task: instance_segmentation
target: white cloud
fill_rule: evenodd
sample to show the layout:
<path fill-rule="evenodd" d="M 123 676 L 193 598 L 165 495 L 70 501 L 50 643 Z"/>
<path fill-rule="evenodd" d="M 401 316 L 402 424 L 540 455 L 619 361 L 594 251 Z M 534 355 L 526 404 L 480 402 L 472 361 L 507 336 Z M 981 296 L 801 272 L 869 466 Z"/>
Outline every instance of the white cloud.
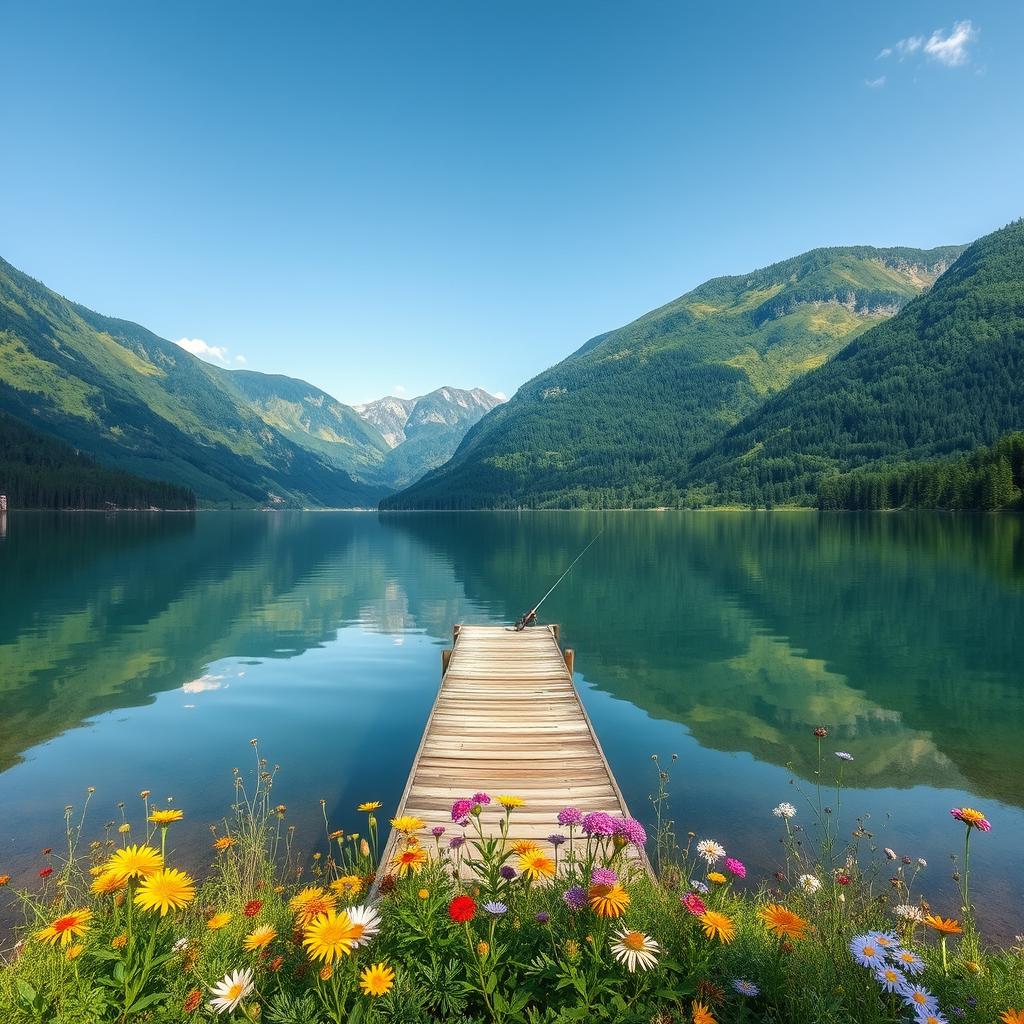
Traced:
<path fill-rule="evenodd" d="M 504 392 L 500 391 L 496 391 L 492 393 L 494 397 L 498 399 L 503 402 L 508 400 L 508 396 Z"/>
<path fill-rule="evenodd" d="M 899 40 L 892 46 L 883 48 L 879 53 L 877 59 L 885 59 L 895 54 L 901 61 L 921 52 L 929 58 L 949 67 L 961 66 L 969 62 L 968 46 L 978 38 L 979 33 L 970 20 L 957 21 L 948 35 L 941 29 L 935 29 L 928 38 L 922 35 L 910 36 Z"/>
<path fill-rule="evenodd" d="M 395 395 L 399 397 L 404 396 L 407 392 L 407 387 L 401 384 L 395 384 L 392 390 Z"/>
<path fill-rule="evenodd" d="M 870 88 L 880 88 L 885 86 L 887 78 L 886 75 L 882 75 L 877 78 L 865 80 L 865 85 Z"/>
<path fill-rule="evenodd" d="M 969 20 L 955 22 L 952 30 L 948 36 L 943 36 L 942 30 L 935 30 L 924 45 L 924 51 L 932 58 L 949 67 L 960 66 L 968 62 L 967 46 L 977 38 L 978 33 Z"/>
<path fill-rule="evenodd" d="M 245 365 L 246 361 L 245 357 L 239 355 L 232 358 L 227 347 L 211 345 L 199 338 L 180 338 L 174 343 L 193 355 L 206 361 L 226 367 L 233 363 L 237 365 Z"/>

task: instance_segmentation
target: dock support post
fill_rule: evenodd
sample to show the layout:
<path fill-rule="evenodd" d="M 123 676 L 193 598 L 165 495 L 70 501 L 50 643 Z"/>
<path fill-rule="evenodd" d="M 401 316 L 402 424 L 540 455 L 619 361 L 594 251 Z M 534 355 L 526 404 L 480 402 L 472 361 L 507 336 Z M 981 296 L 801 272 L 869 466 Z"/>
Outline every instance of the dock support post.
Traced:
<path fill-rule="evenodd" d="M 457 624 L 453 626 L 452 633 L 453 639 L 453 643 L 457 640 L 462 626 Z"/>
<path fill-rule="evenodd" d="M 564 652 L 564 657 L 565 665 L 571 677 L 574 671 L 574 660 L 575 654 L 574 649 L 568 648 Z"/>
<path fill-rule="evenodd" d="M 550 625 L 550 629 L 555 639 L 556 643 L 560 641 L 560 625 L 556 623 Z"/>
<path fill-rule="evenodd" d="M 453 653 L 451 649 L 444 649 L 441 651 L 442 671 L 442 678 L 447 671 Z"/>

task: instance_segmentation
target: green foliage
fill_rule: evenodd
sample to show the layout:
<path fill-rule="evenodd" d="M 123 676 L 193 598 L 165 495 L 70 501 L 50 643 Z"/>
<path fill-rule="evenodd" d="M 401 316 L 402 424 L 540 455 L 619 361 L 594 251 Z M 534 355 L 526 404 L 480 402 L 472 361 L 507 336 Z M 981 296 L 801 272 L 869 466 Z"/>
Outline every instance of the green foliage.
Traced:
<path fill-rule="evenodd" d="M 852 248 L 819 249 L 742 277 L 717 278 L 623 328 L 594 338 L 568 358 L 524 385 L 510 402 L 495 409 L 469 432 L 450 462 L 381 506 L 385 508 L 564 508 L 645 507 L 682 504 L 686 493 L 682 482 L 694 453 L 712 444 L 768 398 L 819 365 L 855 337 L 898 310 L 930 284 L 962 251 L 958 246 L 932 250 Z"/>
<path fill-rule="evenodd" d="M 95 460 L 7 415 L 0 413 L 0 494 L 7 494 L 9 508 L 49 509 L 167 508 L 178 509 L 195 509 L 195 495 L 187 488 L 178 485 L 149 480 L 98 465 Z"/>
<path fill-rule="evenodd" d="M 990 448 L 982 447 L 966 458 L 897 465 L 880 471 L 859 470 L 822 479 L 818 488 L 818 507 L 823 510 L 840 509 L 889 509 L 912 508 L 987 511 L 1021 507 L 1024 496 L 1024 433 L 1017 432 L 1007 435 Z"/>

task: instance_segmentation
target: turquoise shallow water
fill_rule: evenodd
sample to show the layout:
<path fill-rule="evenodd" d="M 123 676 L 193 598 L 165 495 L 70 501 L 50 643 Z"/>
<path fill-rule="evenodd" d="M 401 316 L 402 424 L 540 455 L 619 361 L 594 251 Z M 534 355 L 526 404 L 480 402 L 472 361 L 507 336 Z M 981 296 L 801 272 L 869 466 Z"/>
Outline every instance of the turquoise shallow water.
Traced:
<path fill-rule="evenodd" d="M 281 769 L 276 791 L 307 848 L 319 835 L 321 797 L 334 824 L 355 827 L 351 807 L 361 799 L 396 803 L 439 680 L 440 656 L 455 621 L 508 622 L 533 603 L 598 530 L 602 536 L 544 607 L 542 619 L 561 622 L 564 643 L 577 649 L 577 682 L 633 813 L 648 819 L 654 776 L 650 754 L 678 754 L 670 787 L 677 828 L 715 837 L 763 877 L 778 867 L 778 831 L 770 809 L 783 798 L 799 805 L 815 774 L 814 725 L 828 725 L 827 772 L 833 774 L 833 749 L 850 750 L 839 830 L 848 836 L 860 816 L 878 844 L 929 861 L 923 890 L 943 912 L 955 912 L 951 860 L 962 839 L 948 809 L 963 802 L 984 808 L 995 827 L 974 844 L 974 892 L 991 931 L 1006 938 L 1024 929 L 1024 523 L 1018 518 L 790 513 L 557 513 L 382 516 L 374 513 L 208 513 L 189 516 L 14 514 L 0 543 L 0 871 L 30 882 L 43 847 L 61 845 L 65 803 L 81 807 L 86 785 L 96 786 L 89 818 L 98 830 L 144 787 L 186 809 L 187 823 L 174 832 L 181 855 L 198 867 L 208 856 L 208 831 L 232 799 L 231 769 L 251 767 L 251 737 Z"/>

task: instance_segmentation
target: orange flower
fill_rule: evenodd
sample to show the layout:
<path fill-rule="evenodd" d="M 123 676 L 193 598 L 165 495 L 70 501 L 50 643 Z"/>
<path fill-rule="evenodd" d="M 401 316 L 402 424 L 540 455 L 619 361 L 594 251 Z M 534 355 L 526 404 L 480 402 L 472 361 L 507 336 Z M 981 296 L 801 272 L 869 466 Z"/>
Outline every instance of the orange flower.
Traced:
<path fill-rule="evenodd" d="M 1002 1024 L 1024 1024 L 1024 1009 L 1015 1009 L 1009 1008 L 1001 1014 L 999 1019 Z"/>
<path fill-rule="evenodd" d="M 723 944 L 728 944 L 735 938 L 736 930 L 734 921 L 723 913 L 711 910 L 704 913 L 698 919 L 702 924 L 705 935 L 710 939 L 718 938 Z"/>
<path fill-rule="evenodd" d="M 82 908 L 71 912 L 55 920 L 45 928 L 36 932 L 36 938 L 51 945 L 59 943 L 64 946 L 70 945 L 74 940 L 83 935 L 89 928 L 89 923 L 92 916 L 91 910 Z"/>
<path fill-rule="evenodd" d="M 760 910 L 759 915 L 767 928 L 778 937 L 799 940 L 805 938 L 811 923 L 780 904 L 771 904 Z"/>
<path fill-rule="evenodd" d="M 391 863 L 396 870 L 399 877 L 404 877 L 409 874 L 418 874 L 422 869 L 428 858 L 426 851 L 420 846 L 409 846 L 402 850 L 394 856 Z"/>
<path fill-rule="evenodd" d="M 597 884 L 589 886 L 588 897 L 590 906 L 594 913 L 601 917 L 614 918 L 620 917 L 630 902 L 630 895 L 619 883 L 613 885 Z"/>
<path fill-rule="evenodd" d="M 692 1014 L 693 1024 L 718 1024 L 715 1018 L 707 1005 L 698 1001 L 694 1001 L 692 1005 Z"/>
<path fill-rule="evenodd" d="M 337 896 L 319 887 L 314 886 L 305 888 L 289 901 L 289 907 L 295 913 L 296 919 L 300 927 L 306 925 L 319 915 L 335 911 L 337 904 Z"/>
<path fill-rule="evenodd" d="M 522 873 L 532 880 L 544 877 L 553 877 L 556 869 L 555 861 L 540 850 L 534 850 L 519 857 L 519 866 Z"/>
<path fill-rule="evenodd" d="M 927 915 L 924 919 L 925 923 L 943 935 L 958 934 L 962 934 L 962 929 L 958 921 L 951 918 L 947 919 L 937 915 Z"/>
<path fill-rule="evenodd" d="M 224 851 L 230 848 L 236 844 L 236 838 L 229 836 L 221 836 L 212 845 L 215 850 L 219 851 Z"/>

